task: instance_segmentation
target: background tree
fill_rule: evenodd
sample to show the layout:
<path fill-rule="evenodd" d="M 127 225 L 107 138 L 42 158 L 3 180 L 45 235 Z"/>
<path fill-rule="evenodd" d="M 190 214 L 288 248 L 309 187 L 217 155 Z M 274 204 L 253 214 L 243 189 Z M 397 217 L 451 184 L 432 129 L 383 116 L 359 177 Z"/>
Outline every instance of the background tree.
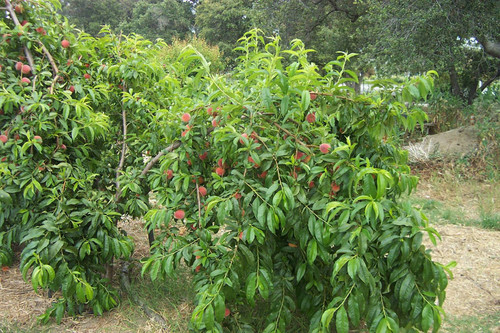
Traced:
<path fill-rule="evenodd" d="M 232 49 L 236 46 L 236 41 L 247 31 L 252 27 L 252 23 L 250 19 L 252 5 L 252 1 L 248 0 L 206 0 L 199 3 L 196 7 L 196 30 L 200 37 L 204 38 L 210 43 L 217 45 L 223 54 L 228 58 L 233 58 L 235 54 Z"/>
<path fill-rule="evenodd" d="M 380 71 L 393 74 L 402 72 L 415 73 L 434 68 L 449 81 L 450 92 L 471 104 L 477 94 L 480 80 L 485 81 L 499 76 L 500 64 L 500 52 L 495 52 L 500 44 L 500 27 L 497 22 L 500 15 L 500 5 L 498 1 L 491 0 L 479 1 L 426 0 L 409 2 L 403 7 L 399 1 L 384 1 L 375 0 L 368 1 L 370 9 L 368 18 L 372 28 L 364 32 L 370 34 L 371 42 L 365 52 L 365 57 L 377 64 Z M 479 89 L 486 89 L 485 84 Z"/>
<path fill-rule="evenodd" d="M 153 40 L 157 38 L 162 38 L 167 42 L 171 42 L 175 38 L 185 39 L 191 35 L 194 22 L 194 15 L 192 11 L 191 3 L 180 0 L 141 0 L 135 4 L 131 13 L 127 20 L 118 26 L 127 34 L 134 33 L 139 34 L 146 38 Z"/>

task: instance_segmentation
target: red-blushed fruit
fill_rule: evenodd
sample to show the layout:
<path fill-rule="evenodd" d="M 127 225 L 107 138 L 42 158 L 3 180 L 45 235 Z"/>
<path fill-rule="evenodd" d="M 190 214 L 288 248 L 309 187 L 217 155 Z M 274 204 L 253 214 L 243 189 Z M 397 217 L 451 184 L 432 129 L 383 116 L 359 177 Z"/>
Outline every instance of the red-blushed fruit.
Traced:
<path fill-rule="evenodd" d="M 15 66 L 16 70 L 21 71 L 23 67 L 24 64 L 21 62 L 17 62 Z"/>
<path fill-rule="evenodd" d="M 182 210 L 178 210 L 174 212 L 174 218 L 179 219 L 183 219 L 185 216 L 185 212 Z"/>
<path fill-rule="evenodd" d="M 199 272 L 201 269 L 201 265 L 199 265 L 195 268 L 195 272 Z"/>
<path fill-rule="evenodd" d="M 1 162 L 5 162 L 7 159 L 8 158 L 4 157 L 1 159 Z"/>
<path fill-rule="evenodd" d="M 16 5 L 15 8 L 15 12 L 19 14 L 23 13 L 24 9 L 21 5 Z"/>
<path fill-rule="evenodd" d="M 60 147 L 62 150 L 66 150 L 67 148 L 65 144 L 61 144 Z"/>
<path fill-rule="evenodd" d="M 167 177 L 168 181 L 169 180 L 173 178 L 173 170 L 169 169 L 166 171 Z"/>
<path fill-rule="evenodd" d="M 20 138 L 19 134 L 15 134 L 14 139 L 16 141 L 20 139 Z"/>
<path fill-rule="evenodd" d="M 91 78 L 91 75 L 87 73 L 85 73 L 84 76 L 85 79 L 88 80 Z"/>
<path fill-rule="evenodd" d="M 212 116 L 213 112 L 212 113 L 213 109 L 212 107 L 208 107 L 207 110 L 207 114 L 210 116 Z"/>
<path fill-rule="evenodd" d="M 318 93 L 310 92 L 310 100 L 313 101 L 317 98 L 318 95 L 316 94 Z"/>
<path fill-rule="evenodd" d="M 189 131 L 190 130 L 184 130 L 181 134 L 182 137 L 185 137 Z"/>
<path fill-rule="evenodd" d="M 308 185 L 310 187 L 308 188 L 313 188 L 315 185 L 314 181 L 310 181 Z"/>
<path fill-rule="evenodd" d="M 25 73 L 25 75 L 30 73 L 31 71 L 31 67 L 28 65 L 23 65 L 22 68 L 22 70 L 21 70 L 24 75 Z"/>
<path fill-rule="evenodd" d="M 241 193 L 237 192 L 234 194 L 235 199 L 239 200 L 239 199 L 243 198 L 242 197 Z"/>
<path fill-rule="evenodd" d="M 328 153 L 331 147 L 330 144 L 324 143 L 320 145 L 319 148 L 322 153 Z"/>
<path fill-rule="evenodd" d="M 192 166 L 192 164 L 191 160 L 187 160 L 187 164 L 188 166 Z"/>
<path fill-rule="evenodd" d="M 205 151 L 204 153 L 199 155 L 199 158 L 203 161 L 207 159 L 208 155 L 207 151 L 206 153 Z"/>
<path fill-rule="evenodd" d="M 39 27 L 35 29 L 37 33 L 39 33 L 43 35 L 46 35 L 46 32 L 44 28 L 43 27 Z"/>
<path fill-rule="evenodd" d="M 217 167 L 215 171 L 217 175 L 218 175 L 222 177 L 224 175 L 225 171 L 226 170 L 220 167 Z"/>
<path fill-rule="evenodd" d="M 86 63 L 85 66 L 87 68 L 89 68 L 90 64 Z M 123 80 L 122 79 L 122 81 L 123 81 Z"/>
<path fill-rule="evenodd" d="M 68 90 L 72 92 L 70 93 L 74 93 L 75 91 L 75 87 L 72 85 L 71 85 Z"/>
<path fill-rule="evenodd" d="M 189 122 L 191 118 L 190 114 L 186 113 L 184 113 L 181 118 L 182 121 L 187 123 L 188 122 Z"/>
<path fill-rule="evenodd" d="M 239 141 L 243 146 L 244 142 L 243 138 L 244 138 L 248 140 L 248 135 L 245 133 L 244 132 L 241 136 L 242 136 L 242 139 L 241 137 Z"/>
<path fill-rule="evenodd" d="M 226 308 L 225 309 L 225 317 L 229 316 L 231 313 L 230 309 Z"/>
<path fill-rule="evenodd" d="M 338 184 L 334 183 L 332 183 L 331 186 L 332 191 L 336 193 L 337 192 L 340 190 L 340 186 Z"/>
<path fill-rule="evenodd" d="M 223 160 L 224 159 L 220 158 L 217 163 L 219 167 L 221 167 L 222 169 L 223 165 Z"/>
<path fill-rule="evenodd" d="M 7 136 L 2 134 L 1 136 L 0 134 L 0 142 L 1 140 L 4 144 L 8 141 L 8 137 Z"/>
<path fill-rule="evenodd" d="M 205 187 L 201 186 L 198 189 L 199 192 L 201 196 L 206 196 L 207 194 L 207 189 Z"/>
<path fill-rule="evenodd" d="M 213 127 L 217 127 L 219 125 L 215 118 L 212 120 L 212 125 Z"/>
<path fill-rule="evenodd" d="M 298 151 L 295 156 L 295 160 L 297 161 L 301 159 L 305 154 L 303 152 L 299 151 Z"/>
<path fill-rule="evenodd" d="M 29 78 L 23 77 L 21 80 L 22 83 L 30 84 L 31 82 Z"/>
<path fill-rule="evenodd" d="M 61 44 L 63 48 L 68 48 L 70 46 L 70 42 L 69 41 L 64 39 L 64 40 L 61 41 Z"/>
<path fill-rule="evenodd" d="M 310 123 L 312 123 L 316 121 L 316 118 L 315 113 L 310 113 L 306 116 L 306 120 Z"/>
<path fill-rule="evenodd" d="M 308 155 L 303 159 L 304 163 L 308 163 L 311 159 L 311 156 Z"/>
<path fill-rule="evenodd" d="M 32 138 L 40 143 L 43 141 L 41 137 L 37 135 Z"/>
<path fill-rule="evenodd" d="M 262 173 L 257 175 L 259 179 L 260 178 L 265 178 L 266 177 L 268 172 L 267 171 L 263 171 Z"/>
<path fill-rule="evenodd" d="M 239 237 L 240 240 L 244 239 L 243 238 L 243 232 L 240 232 L 238 237 Z"/>
<path fill-rule="evenodd" d="M 27 20 L 23 20 L 21 23 L 21 26 L 25 26 L 28 22 Z"/>

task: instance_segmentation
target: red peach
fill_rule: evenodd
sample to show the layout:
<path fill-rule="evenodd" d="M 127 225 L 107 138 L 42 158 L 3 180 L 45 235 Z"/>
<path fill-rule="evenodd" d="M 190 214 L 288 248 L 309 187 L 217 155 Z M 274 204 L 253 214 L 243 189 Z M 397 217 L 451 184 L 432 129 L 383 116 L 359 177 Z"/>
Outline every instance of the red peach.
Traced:
<path fill-rule="evenodd" d="M 186 113 L 184 113 L 181 118 L 182 121 L 187 123 L 188 122 L 189 122 L 191 118 L 190 114 Z"/>
<path fill-rule="evenodd" d="M 319 148 L 322 153 L 328 153 L 331 147 L 330 144 L 324 143 L 320 145 Z"/>
<path fill-rule="evenodd" d="M 334 183 L 331 184 L 331 187 L 332 191 L 336 193 L 337 192 L 340 190 L 340 186 L 334 182 Z"/>
<path fill-rule="evenodd" d="M 237 192 L 234 194 L 235 199 L 239 200 L 239 198 L 240 200 L 242 196 L 241 193 Z"/>
<path fill-rule="evenodd" d="M 70 42 L 67 40 L 65 39 L 61 41 L 61 44 L 63 48 L 68 48 L 70 46 Z"/>
<path fill-rule="evenodd" d="M 60 147 L 62 150 L 66 150 L 67 148 L 65 144 L 61 144 Z"/>
<path fill-rule="evenodd" d="M 89 80 L 91 77 L 91 75 L 87 73 L 85 73 L 84 76 L 85 79 Z"/>
<path fill-rule="evenodd" d="M 21 71 L 23 67 L 23 63 L 21 62 L 17 62 L 15 66 L 16 70 Z"/>
<path fill-rule="evenodd" d="M 7 136 L 2 134 L 1 136 L 0 134 L 0 142 L 1 140 L 4 144 L 8 141 L 8 137 Z"/>
<path fill-rule="evenodd" d="M 31 82 L 29 78 L 23 77 L 21 80 L 22 83 L 30 84 Z"/>
<path fill-rule="evenodd" d="M 19 14 L 23 13 L 24 9 L 21 5 L 16 5 L 15 8 L 15 12 Z"/>
<path fill-rule="evenodd" d="M 201 186 L 198 189 L 199 192 L 201 196 L 206 196 L 207 194 L 207 189 L 205 187 Z"/>
<path fill-rule="evenodd" d="M 169 180 L 173 178 L 173 170 L 169 169 L 167 171 L 167 179 Z"/>
<path fill-rule="evenodd" d="M 225 317 L 229 316 L 231 313 L 230 309 L 226 308 L 225 309 Z"/>
<path fill-rule="evenodd" d="M 312 123 L 316 121 L 316 118 L 315 113 L 310 113 L 306 116 L 306 120 L 310 123 Z"/>
<path fill-rule="evenodd" d="M 310 92 L 310 100 L 313 101 L 317 98 L 318 95 L 316 94 L 318 93 Z"/>
<path fill-rule="evenodd" d="M 216 121 L 215 117 L 212 121 L 212 126 L 214 127 L 216 127 L 220 124 Z"/>
<path fill-rule="evenodd" d="M 219 167 L 215 169 L 216 173 L 216 174 L 222 177 L 224 175 L 225 171 L 223 168 Z"/>
<path fill-rule="evenodd" d="M 241 137 L 239 141 L 242 145 L 244 144 L 244 140 L 243 138 L 248 139 L 248 135 L 245 133 L 244 133 L 240 136 L 242 136 L 242 138 Z"/>
<path fill-rule="evenodd" d="M 174 218 L 179 219 L 183 219 L 185 216 L 185 212 L 182 210 L 178 210 L 174 212 Z"/>
<path fill-rule="evenodd" d="M 199 157 L 202 161 L 206 160 L 208 156 L 207 152 L 203 152 L 205 153 L 199 155 Z"/>
<path fill-rule="evenodd" d="M 23 74 L 29 74 L 31 71 L 31 67 L 28 65 L 23 65 L 22 68 L 22 70 L 21 70 Z"/>
<path fill-rule="evenodd" d="M 239 237 L 240 240 L 244 239 L 243 238 L 243 232 L 240 232 L 238 237 Z"/>
<path fill-rule="evenodd" d="M 37 135 L 32 138 L 40 143 L 43 141 L 41 137 Z"/>
<path fill-rule="evenodd" d="M 207 110 L 207 114 L 211 116 L 212 116 L 213 112 L 212 114 L 213 108 L 212 107 L 208 107 Z"/>
<path fill-rule="evenodd" d="M 315 185 L 314 181 L 310 181 L 308 185 L 310 187 L 308 188 L 313 188 Z"/>
<path fill-rule="evenodd" d="M 71 85 L 68 90 L 72 92 L 70 93 L 74 93 L 75 91 L 75 87 L 72 85 Z"/>
<path fill-rule="evenodd" d="M 21 26 L 25 26 L 28 22 L 27 20 L 23 20 L 21 23 Z"/>

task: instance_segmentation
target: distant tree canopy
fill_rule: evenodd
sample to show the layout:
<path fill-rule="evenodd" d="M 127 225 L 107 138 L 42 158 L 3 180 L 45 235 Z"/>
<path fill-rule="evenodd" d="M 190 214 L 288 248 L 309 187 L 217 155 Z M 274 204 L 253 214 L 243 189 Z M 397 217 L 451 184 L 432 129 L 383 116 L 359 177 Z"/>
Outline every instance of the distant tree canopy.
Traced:
<path fill-rule="evenodd" d="M 317 52 L 309 56 L 321 67 L 338 51 L 359 52 L 354 64 L 360 73 L 376 66 L 377 72 L 387 74 L 413 74 L 435 69 L 449 84 L 451 94 L 471 103 L 481 90 L 500 77 L 500 26 L 497 21 L 500 16 L 500 3 L 495 0 L 424 0 L 403 2 L 394 0 L 190 0 L 94 0 L 66 0 L 63 13 L 76 25 L 95 35 L 103 24 L 109 24 L 111 28 L 140 34 L 150 39 L 162 38 L 169 42 L 174 38 L 187 38 L 194 34 L 219 47 L 225 57 L 234 60 L 233 50 L 237 40 L 246 31 L 253 27 L 259 27 L 268 35 L 279 35 L 285 46 L 298 37 Z"/>

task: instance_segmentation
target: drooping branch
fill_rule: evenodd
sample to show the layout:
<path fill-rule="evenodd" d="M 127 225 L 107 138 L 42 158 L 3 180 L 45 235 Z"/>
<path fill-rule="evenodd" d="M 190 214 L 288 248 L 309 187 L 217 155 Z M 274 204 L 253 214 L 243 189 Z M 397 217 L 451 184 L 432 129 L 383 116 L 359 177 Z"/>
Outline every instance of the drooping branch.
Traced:
<path fill-rule="evenodd" d="M 9 13 L 16 26 L 22 26 L 19 21 L 10 1 L 11 0 L 5 0 L 6 5 L 6 9 Z M 23 47 L 23 49 L 26 57 L 33 73 L 35 73 L 35 67 L 33 57 L 30 51 L 25 44 Z"/>
<path fill-rule="evenodd" d="M 500 78 L 500 66 L 499 68 L 494 76 L 489 79 L 482 84 L 480 88 L 479 88 L 481 92 L 483 91 L 492 83 L 497 79 Z"/>

